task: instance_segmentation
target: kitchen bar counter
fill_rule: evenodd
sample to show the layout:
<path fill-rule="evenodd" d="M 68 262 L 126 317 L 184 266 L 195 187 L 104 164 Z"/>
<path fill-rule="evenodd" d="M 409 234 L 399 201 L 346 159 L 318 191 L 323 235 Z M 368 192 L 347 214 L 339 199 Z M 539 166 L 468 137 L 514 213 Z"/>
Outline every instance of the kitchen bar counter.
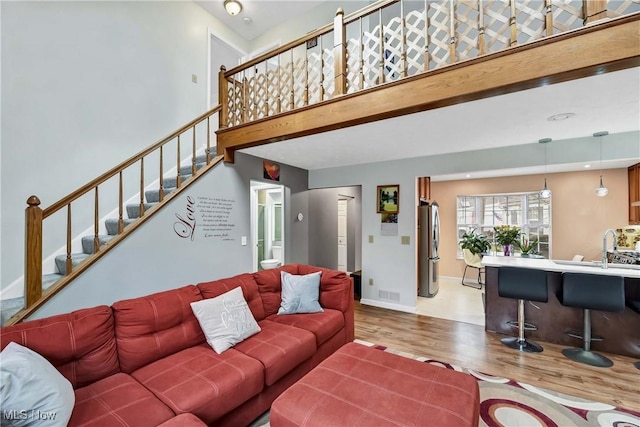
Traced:
<path fill-rule="evenodd" d="M 540 269 L 548 272 L 549 299 L 547 303 L 527 303 L 525 307 L 525 317 L 527 322 L 535 324 L 539 330 L 526 332 L 527 337 L 534 341 L 548 342 L 570 347 L 582 347 L 582 341 L 565 335 L 567 331 L 583 331 L 583 309 L 562 306 L 558 297 L 561 293 L 561 272 L 575 272 L 591 274 L 611 274 L 625 277 L 625 298 L 640 300 L 640 271 L 633 266 L 622 268 L 610 264 L 606 270 L 588 263 L 575 263 L 567 260 L 565 265 L 551 260 L 515 257 L 485 256 L 482 262 L 486 269 L 485 284 L 485 330 L 511 336 L 517 336 L 517 329 L 510 327 L 505 323 L 510 320 L 517 320 L 517 300 L 499 297 L 498 292 L 498 268 L 505 266 Z M 640 315 L 627 307 L 623 313 L 614 313 L 592 310 L 592 326 L 593 334 L 605 338 L 600 342 L 592 342 L 592 350 L 634 357 L 640 359 Z"/>
<path fill-rule="evenodd" d="M 609 263 L 607 269 L 601 268 L 601 262 L 552 260 L 544 259 L 539 259 L 511 256 L 507 257 L 501 256 L 491 256 L 487 255 L 482 258 L 482 265 L 494 267 L 508 266 L 537 269 L 554 272 L 568 272 L 592 274 L 603 275 L 613 275 L 632 278 L 640 278 L 640 265 Z"/>

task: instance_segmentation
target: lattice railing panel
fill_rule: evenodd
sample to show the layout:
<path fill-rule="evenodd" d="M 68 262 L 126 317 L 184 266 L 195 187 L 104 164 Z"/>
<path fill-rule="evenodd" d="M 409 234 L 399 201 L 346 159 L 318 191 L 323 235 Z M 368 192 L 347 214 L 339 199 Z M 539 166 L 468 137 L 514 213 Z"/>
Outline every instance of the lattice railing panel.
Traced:
<path fill-rule="evenodd" d="M 633 13 L 640 12 L 640 0 L 610 0 L 607 2 L 607 6 L 609 13 L 609 17 L 616 17 Z"/>
<path fill-rule="evenodd" d="M 229 126 L 233 125 L 237 125 L 243 123 L 243 113 L 242 90 L 242 86 L 238 80 L 232 80 L 228 87 L 228 96 L 229 116 L 228 120 Z"/>
<path fill-rule="evenodd" d="M 267 74 L 263 71 L 258 73 L 254 79 L 255 81 L 255 85 L 253 89 L 254 95 L 254 102 L 256 105 L 256 119 L 260 119 L 268 116 L 267 106 L 268 102 L 267 93 L 268 95 L 267 86 Z"/>
<path fill-rule="evenodd" d="M 402 35 L 402 21 L 400 17 L 394 17 L 387 25 L 383 26 L 384 42 L 384 64 L 385 82 L 393 81 L 402 77 L 403 73 L 402 52 L 403 48 Z"/>
<path fill-rule="evenodd" d="M 555 34 L 582 27 L 583 25 L 583 0 L 553 0 L 552 5 L 553 27 L 554 27 L 553 32 Z"/>
<path fill-rule="evenodd" d="M 276 114 L 280 112 L 279 108 L 280 94 L 281 93 L 279 85 L 279 69 L 270 69 L 267 73 L 267 99 L 268 115 L 271 116 Z"/>
<path fill-rule="evenodd" d="M 407 68 L 407 76 L 414 75 L 425 70 L 426 36 L 426 21 L 425 10 L 419 11 L 412 11 L 407 14 L 405 19 L 406 29 L 406 36 L 407 44 L 406 48 Z"/>
<path fill-rule="evenodd" d="M 313 52 L 308 55 L 307 63 L 308 61 L 309 79 L 309 104 L 314 104 L 319 102 L 322 100 L 321 85 L 322 76 L 321 73 L 321 69 L 320 52 Z"/>
<path fill-rule="evenodd" d="M 323 82 L 324 98 L 323 100 L 331 99 L 334 95 L 335 89 L 335 85 L 334 54 L 333 50 L 329 49 L 323 49 L 323 72 L 324 78 Z"/>
<path fill-rule="evenodd" d="M 289 111 L 293 109 L 293 105 L 291 101 L 292 85 L 291 80 L 293 71 L 291 62 L 281 62 L 280 67 L 280 111 L 283 112 Z"/>
<path fill-rule="evenodd" d="M 364 49 L 363 52 L 363 62 L 364 88 L 372 87 L 376 86 L 380 80 L 380 68 L 380 25 L 374 27 L 371 32 L 364 31 L 362 36 Z"/>
<path fill-rule="evenodd" d="M 496 52 L 510 47 L 510 6 L 508 0 L 488 0 L 484 2 L 484 8 L 485 48 L 486 53 Z"/>
<path fill-rule="evenodd" d="M 347 69 L 347 93 L 353 93 L 361 89 L 360 84 L 360 45 L 359 40 L 353 39 L 349 39 L 346 46 L 347 54 L 347 59 L 346 63 Z"/>
<path fill-rule="evenodd" d="M 293 92 L 293 102 L 294 108 L 300 108 L 306 106 L 307 104 L 306 94 L 307 90 L 307 77 L 306 58 L 299 58 L 294 61 Z"/>
<path fill-rule="evenodd" d="M 546 35 L 546 7 L 544 1 L 538 0 L 520 0 L 516 2 L 517 44 L 521 45 L 530 42 L 540 39 Z"/>
<path fill-rule="evenodd" d="M 455 12 L 456 58 L 458 60 L 464 60 L 474 58 L 478 56 L 480 52 L 478 43 L 478 39 L 480 23 L 479 0 L 467 0 L 456 3 Z"/>
<path fill-rule="evenodd" d="M 247 91 L 247 97 L 246 101 L 247 105 L 247 120 L 252 121 L 259 119 L 258 106 L 260 101 L 258 97 L 258 77 L 253 76 L 246 79 Z"/>
<path fill-rule="evenodd" d="M 430 60 L 429 69 L 432 69 L 447 65 L 451 62 L 449 47 L 451 42 L 450 29 L 450 12 L 449 1 L 440 1 L 436 2 L 428 2 L 428 15 L 430 24 L 428 28 L 429 40 L 429 44 L 428 48 L 430 55 Z"/>

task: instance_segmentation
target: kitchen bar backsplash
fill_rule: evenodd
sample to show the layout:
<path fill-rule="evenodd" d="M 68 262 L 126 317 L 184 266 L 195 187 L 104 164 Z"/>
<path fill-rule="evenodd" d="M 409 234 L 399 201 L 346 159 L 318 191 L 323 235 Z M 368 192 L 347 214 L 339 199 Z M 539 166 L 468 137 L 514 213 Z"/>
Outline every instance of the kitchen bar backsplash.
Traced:
<path fill-rule="evenodd" d="M 617 242 L 619 249 L 629 249 L 634 250 L 637 242 L 640 242 L 640 225 L 628 225 L 621 228 L 616 228 L 617 236 Z"/>

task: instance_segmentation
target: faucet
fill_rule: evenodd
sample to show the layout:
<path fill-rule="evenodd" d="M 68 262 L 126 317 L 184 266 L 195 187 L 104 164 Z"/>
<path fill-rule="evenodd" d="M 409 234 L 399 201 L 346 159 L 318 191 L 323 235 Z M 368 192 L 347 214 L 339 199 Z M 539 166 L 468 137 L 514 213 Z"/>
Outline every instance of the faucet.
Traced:
<path fill-rule="evenodd" d="M 604 233 L 603 238 L 602 261 L 602 269 L 608 269 L 607 252 L 607 237 L 610 233 L 613 237 L 613 253 L 617 252 L 618 248 L 617 243 L 617 236 L 615 230 L 611 229 L 607 229 Z"/>

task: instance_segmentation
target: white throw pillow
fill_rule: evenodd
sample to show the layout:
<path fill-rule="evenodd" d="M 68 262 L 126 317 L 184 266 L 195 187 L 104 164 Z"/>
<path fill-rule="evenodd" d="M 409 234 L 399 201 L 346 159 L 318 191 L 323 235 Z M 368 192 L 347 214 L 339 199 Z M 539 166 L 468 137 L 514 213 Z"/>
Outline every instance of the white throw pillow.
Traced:
<path fill-rule="evenodd" d="M 281 281 L 282 285 L 281 300 L 281 305 L 277 314 L 315 313 L 324 311 L 319 302 L 319 296 L 321 271 L 305 275 L 294 275 L 281 270 Z"/>
<path fill-rule="evenodd" d="M 71 383 L 48 361 L 41 355 L 30 349 L 11 341 L 0 354 L 0 388 L 2 415 L 2 425 L 17 426 L 33 426 L 62 427 L 67 425 L 72 413 L 75 402 L 75 395 Z"/>
<path fill-rule="evenodd" d="M 242 289 L 237 287 L 217 297 L 191 303 L 191 307 L 198 320 L 209 345 L 219 354 L 232 347 L 236 344 L 257 333 L 261 330 L 249 308 L 247 303 L 243 296 Z"/>

